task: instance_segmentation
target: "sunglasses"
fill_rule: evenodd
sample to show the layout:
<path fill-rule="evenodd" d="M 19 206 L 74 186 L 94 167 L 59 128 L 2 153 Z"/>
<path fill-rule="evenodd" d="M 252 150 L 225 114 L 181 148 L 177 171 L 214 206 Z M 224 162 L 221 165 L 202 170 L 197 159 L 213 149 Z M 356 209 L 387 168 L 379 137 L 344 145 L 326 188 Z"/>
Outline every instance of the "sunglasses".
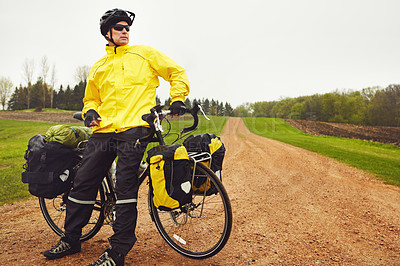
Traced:
<path fill-rule="evenodd" d="M 124 28 L 128 33 L 130 29 L 129 25 L 116 24 L 113 28 L 117 31 L 122 31 Z"/>

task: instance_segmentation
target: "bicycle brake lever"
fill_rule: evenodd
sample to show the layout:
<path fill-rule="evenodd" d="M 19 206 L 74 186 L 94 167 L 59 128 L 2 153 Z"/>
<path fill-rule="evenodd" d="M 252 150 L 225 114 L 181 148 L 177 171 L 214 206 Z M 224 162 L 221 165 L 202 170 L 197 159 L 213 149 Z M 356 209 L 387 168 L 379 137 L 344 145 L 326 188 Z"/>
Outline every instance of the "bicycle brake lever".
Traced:
<path fill-rule="evenodd" d="M 163 129 L 161 125 L 160 117 L 158 113 L 159 112 L 154 112 L 154 113 L 156 117 L 156 122 L 154 123 L 156 130 L 160 130 L 158 131 L 163 132 Z"/>
<path fill-rule="evenodd" d="M 135 145 L 134 146 L 135 150 L 138 146 L 139 145 L 141 144 L 140 139 L 137 139 Z"/>
<path fill-rule="evenodd" d="M 200 111 L 207 120 L 209 120 L 211 119 L 207 117 L 201 106 L 202 105 L 198 105 Z"/>

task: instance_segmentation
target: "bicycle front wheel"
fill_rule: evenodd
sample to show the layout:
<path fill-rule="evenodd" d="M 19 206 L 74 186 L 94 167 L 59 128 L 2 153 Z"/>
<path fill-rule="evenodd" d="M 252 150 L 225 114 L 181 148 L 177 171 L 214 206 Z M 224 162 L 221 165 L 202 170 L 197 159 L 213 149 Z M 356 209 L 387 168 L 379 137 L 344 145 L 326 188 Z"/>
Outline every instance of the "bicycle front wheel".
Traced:
<path fill-rule="evenodd" d="M 39 204 L 43 215 L 46 221 L 50 227 L 55 233 L 61 237 L 64 236 L 65 231 L 64 226 L 65 219 L 66 213 L 66 204 L 67 198 L 69 193 L 65 193 L 60 195 L 53 199 L 48 199 L 39 197 Z M 105 201 L 104 191 L 101 185 L 100 186 L 94 208 L 88 224 L 82 229 L 82 234 L 80 239 L 82 242 L 87 240 L 95 236 L 102 226 L 104 221 L 104 215 L 102 206 Z"/>
<path fill-rule="evenodd" d="M 232 212 L 230 202 L 226 191 L 221 182 L 211 169 L 200 163 L 197 163 L 195 171 L 195 179 L 209 180 L 213 192 L 209 194 L 209 191 L 199 193 L 199 192 L 194 193 L 192 203 L 179 209 L 168 211 L 163 211 L 159 210 L 154 206 L 152 198 L 152 191 L 149 190 L 148 202 L 151 216 L 159 232 L 164 240 L 177 252 L 185 256 L 196 259 L 204 259 L 212 256 L 218 253 L 226 244 L 230 235 L 232 226 Z"/>

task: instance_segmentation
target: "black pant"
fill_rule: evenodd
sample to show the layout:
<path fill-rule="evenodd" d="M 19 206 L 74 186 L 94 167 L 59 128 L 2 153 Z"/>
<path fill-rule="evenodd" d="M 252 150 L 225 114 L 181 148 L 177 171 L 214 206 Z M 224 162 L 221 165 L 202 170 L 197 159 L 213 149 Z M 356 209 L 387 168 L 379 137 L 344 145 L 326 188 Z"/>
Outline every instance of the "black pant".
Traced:
<path fill-rule="evenodd" d="M 73 188 L 68 198 L 65 225 L 66 238 L 72 241 L 77 241 L 80 237 L 82 232 L 82 228 L 88 223 L 93 209 L 93 205 L 96 198 L 98 189 L 101 184 L 102 180 L 111 166 L 115 158 L 118 156 L 116 177 L 117 175 L 116 190 L 117 197 L 116 208 L 116 219 L 113 224 L 114 233 L 109 239 L 111 246 L 125 256 L 133 246 L 136 241 L 135 231 L 137 216 L 137 197 L 139 185 L 138 182 L 138 169 L 148 143 L 143 143 L 134 147 L 138 138 L 148 135 L 150 130 L 144 127 L 133 128 L 121 133 L 94 133 L 89 140 L 82 160 L 82 164 L 78 171 L 74 181 Z"/>

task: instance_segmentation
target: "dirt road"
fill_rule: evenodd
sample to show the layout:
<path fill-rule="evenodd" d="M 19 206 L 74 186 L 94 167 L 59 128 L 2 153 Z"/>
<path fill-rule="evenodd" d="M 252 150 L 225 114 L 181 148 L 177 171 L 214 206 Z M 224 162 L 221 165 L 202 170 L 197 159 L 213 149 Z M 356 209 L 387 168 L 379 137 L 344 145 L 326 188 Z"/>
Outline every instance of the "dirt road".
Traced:
<path fill-rule="evenodd" d="M 217 255 L 203 261 L 188 260 L 176 253 L 166 245 L 158 234 L 147 213 L 145 189 L 140 190 L 139 217 L 137 231 L 138 241 L 126 259 L 127 265 L 266 265 L 305 265 L 321 263 L 343 265 L 400 265 L 400 188 L 385 185 L 368 174 L 308 151 L 250 134 L 240 118 L 231 118 L 228 122 L 222 137 L 227 149 L 226 158 L 224 164 L 223 181 L 230 196 L 234 214 L 234 225 L 231 237 L 225 248 Z M 39 253 L 57 242 L 58 238 L 50 231 L 40 213 L 36 199 L 30 200 L 0 207 L 0 265 L 40 265 L 44 264 L 57 265 L 85 265 L 96 259 L 107 246 L 106 238 L 111 234 L 110 229 L 103 228 L 95 238 L 83 243 L 83 252 L 55 261 L 48 261 Z"/>

